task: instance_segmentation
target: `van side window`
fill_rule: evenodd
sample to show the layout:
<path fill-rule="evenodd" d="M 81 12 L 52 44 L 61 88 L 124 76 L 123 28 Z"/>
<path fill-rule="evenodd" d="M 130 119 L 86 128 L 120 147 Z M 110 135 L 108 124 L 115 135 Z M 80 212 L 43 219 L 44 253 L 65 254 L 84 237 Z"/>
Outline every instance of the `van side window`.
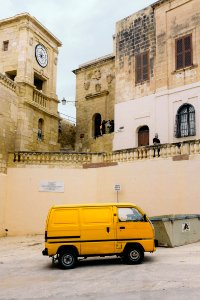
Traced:
<path fill-rule="evenodd" d="M 119 222 L 131 222 L 144 221 L 143 215 L 135 208 L 130 208 L 126 207 L 128 208 L 118 208 L 118 216 Z"/>

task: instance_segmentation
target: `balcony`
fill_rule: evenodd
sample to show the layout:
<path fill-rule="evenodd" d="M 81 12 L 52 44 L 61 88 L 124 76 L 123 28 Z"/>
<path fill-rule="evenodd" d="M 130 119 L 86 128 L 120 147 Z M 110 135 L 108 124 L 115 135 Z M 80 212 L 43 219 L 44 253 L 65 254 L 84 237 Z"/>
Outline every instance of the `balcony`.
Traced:
<path fill-rule="evenodd" d="M 46 96 L 41 92 L 35 89 L 33 91 L 33 102 L 38 106 L 44 109 L 45 109 L 49 110 L 50 108 L 50 101 L 47 96 Z"/>

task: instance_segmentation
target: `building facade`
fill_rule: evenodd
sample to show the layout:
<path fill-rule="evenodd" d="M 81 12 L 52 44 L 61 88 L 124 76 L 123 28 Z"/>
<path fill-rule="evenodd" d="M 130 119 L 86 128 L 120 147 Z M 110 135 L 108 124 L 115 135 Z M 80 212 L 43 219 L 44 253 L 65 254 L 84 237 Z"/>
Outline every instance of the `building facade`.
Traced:
<path fill-rule="evenodd" d="M 114 100 L 111 105 L 114 112 L 114 130 L 112 144 L 112 150 L 126 149 L 153 144 L 153 138 L 157 132 L 161 143 L 175 143 L 193 139 L 199 139 L 200 135 L 199 109 L 200 101 L 199 95 L 200 83 L 199 51 L 200 11 L 200 4 L 198 0 L 160 0 L 146 8 L 116 23 L 113 54 L 115 83 L 113 87 Z M 94 121 L 90 117 L 86 130 L 88 135 L 92 138 L 89 126 L 94 126 Z M 77 105 L 77 115 L 82 114 L 82 120 L 85 114 L 84 108 Z M 82 127 L 82 121 L 77 117 L 77 128 Z M 82 87 L 77 79 L 77 95 Z M 87 103 L 83 96 L 81 102 Z M 80 138 L 77 134 L 77 143 Z M 78 103 L 81 99 L 77 96 Z M 86 147 L 90 149 L 90 144 Z"/>
<path fill-rule="evenodd" d="M 59 149 L 58 138 L 58 125 L 59 121 L 58 108 L 58 101 L 56 93 L 56 78 L 58 50 L 62 43 L 38 21 L 27 13 L 23 13 L 0 21 L 0 41 L 1 45 L 0 76 L 0 148 L 1 158 L 6 156 L 6 152 L 15 150 L 24 151 L 51 151 Z"/>
<path fill-rule="evenodd" d="M 73 71 L 76 75 L 76 99 L 77 115 L 76 150 L 79 151 L 88 151 L 92 152 L 99 151 L 111 151 L 112 149 L 113 130 L 112 123 L 114 119 L 114 110 L 115 88 L 115 59 L 114 55 L 109 55 L 82 65 L 78 69 Z M 108 125 L 111 125 L 109 130 Z"/>

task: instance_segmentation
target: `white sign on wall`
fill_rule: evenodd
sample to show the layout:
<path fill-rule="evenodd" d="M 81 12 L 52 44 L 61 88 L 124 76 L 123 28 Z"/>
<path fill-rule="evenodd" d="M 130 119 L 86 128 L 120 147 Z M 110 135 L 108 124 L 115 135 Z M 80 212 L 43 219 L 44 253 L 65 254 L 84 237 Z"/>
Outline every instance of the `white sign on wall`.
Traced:
<path fill-rule="evenodd" d="M 121 185 L 119 184 L 115 184 L 114 186 L 114 190 L 118 192 L 121 191 Z"/>
<path fill-rule="evenodd" d="M 64 182 L 60 181 L 41 181 L 39 184 L 39 192 L 51 192 L 64 193 Z"/>

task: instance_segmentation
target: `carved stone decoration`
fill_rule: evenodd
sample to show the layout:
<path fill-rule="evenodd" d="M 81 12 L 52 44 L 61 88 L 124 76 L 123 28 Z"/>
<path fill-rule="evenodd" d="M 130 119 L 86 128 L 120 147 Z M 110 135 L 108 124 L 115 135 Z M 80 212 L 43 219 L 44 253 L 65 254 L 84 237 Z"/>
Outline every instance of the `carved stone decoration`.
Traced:
<path fill-rule="evenodd" d="M 88 90 L 90 86 L 90 82 L 89 81 L 85 81 L 84 84 L 85 91 L 86 90 Z"/>
<path fill-rule="evenodd" d="M 96 70 L 95 73 L 95 77 L 98 81 L 101 77 L 101 73 L 100 70 Z"/>
<path fill-rule="evenodd" d="M 29 45 L 32 46 L 33 44 L 33 40 L 32 36 L 29 40 Z"/>
<path fill-rule="evenodd" d="M 110 84 L 112 82 L 113 78 L 114 77 L 110 74 L 108 74 L 106 78 L 108 84 Z"/>
<path fill-rule="evenodd" d="M 95 86 L 95 88 L 96 92 L 100 92 L 101 90 L 101 84 L 97 83 Z"/>

